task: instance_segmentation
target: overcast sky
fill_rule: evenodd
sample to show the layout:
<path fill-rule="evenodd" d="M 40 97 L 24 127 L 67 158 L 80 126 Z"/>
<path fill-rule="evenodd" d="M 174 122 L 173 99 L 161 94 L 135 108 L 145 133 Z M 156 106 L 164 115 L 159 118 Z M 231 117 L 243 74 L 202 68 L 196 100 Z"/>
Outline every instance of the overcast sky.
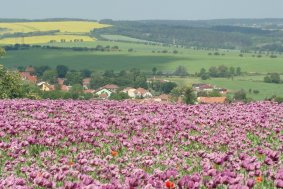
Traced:
<path fill-rule="evenodd" d="M 190 20 L 217 19 L 226 18 L 283 18 L 283 0 L 0 0 L 0 18 L 25 18 L 30 19 L 53 18 L 77 18 L 94 19 L 98 20 L 108 18 L 116 20 L 134 20 L 157 19 L 166 19 L 177 20 L 175 19 Z"/>

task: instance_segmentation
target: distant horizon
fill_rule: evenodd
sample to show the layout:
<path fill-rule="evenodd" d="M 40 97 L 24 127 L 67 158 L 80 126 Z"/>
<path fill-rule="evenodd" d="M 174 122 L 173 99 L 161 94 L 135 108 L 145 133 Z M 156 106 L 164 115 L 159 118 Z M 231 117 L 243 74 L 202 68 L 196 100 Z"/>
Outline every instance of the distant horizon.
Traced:
<path fill-rule="evenodd" d="M 75 20 L 80 20 L 99 21 L 104 20 L 123 21 L 204 21 L 223 20 L 270 20 L 278 20 L 283 19 L 283 17 L 270 17 L 254 18 L 250 17 L 252 18 L 246 17 L 248 18 L 232 18 L 234 17 L 228 18 L 220 18 L 202 19 L 134 19 L 136 20 L 128 19 L 115 19 L 111 18 L 95 19 L 84 18 L 68 17 L 56 17 L 38 18 L 16 18 L 10 17 L 12 18 L 4 17 L 0 17 L 0 20 L 29 20 L 33 21 L 40 20 L 58 20 L 62 19 Z"/>
<path fill-rule="evenodd" d="M 114 0 L 83 0 L 79 1 L 73 0 L 51 0 L 47 1 L 39 0 L 28 0 L 24 1 L 20 0 L 9 0 L 1 3 L 0 12 L 0 18 L 12 18 L 35 19 L 58 18 L 75 18 L 93 20 L 100 20 L 108 18 L 115 20 L 207 20 L 230 19 L 242 19 L 249 18 L 253 19 L 276 18 L 283 18 L 283 13 L 282 9 L 283 5 L 283 0 L 236 0 L 213 0 L 215 1 L 207 0 L 177 0 L 173 1 L 167 0 L 145 0 L 141 1 L 135 0 L 124 0 L 120 1 Z"/>

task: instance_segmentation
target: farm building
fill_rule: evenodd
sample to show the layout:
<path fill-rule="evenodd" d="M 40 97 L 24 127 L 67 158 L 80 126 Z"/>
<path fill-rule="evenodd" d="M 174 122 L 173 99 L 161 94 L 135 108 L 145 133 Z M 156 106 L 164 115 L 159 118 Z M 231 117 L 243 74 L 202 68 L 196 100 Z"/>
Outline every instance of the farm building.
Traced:
<path fill-rule="evenodd" d="M 133 98 L 137 97 L 135 95 L 135 90 L 137 89 L 134 88 L 128 87 L 122 90 L 122 92 L 123 92 L 127 94 L 128 94 L 129 97 Z"/>
<path fill-rule="evenodd" d="M 143 88 L 139 88 L 137 89 L 129 87 L 128 87 L 124 89 L 123 88 L 122 92 L 127 93 L 129 97 L 134 98 L 151 98 L 153 95 L 147 90 Z"/>
<path fill-rule="evenodd" d="M 199 91 L 203 91 L 210 92 L 214 90 L 214 87 L 212 85 L 208 84 L 193 84 L 192 86 L 193 90 L 199 92 Z"/>

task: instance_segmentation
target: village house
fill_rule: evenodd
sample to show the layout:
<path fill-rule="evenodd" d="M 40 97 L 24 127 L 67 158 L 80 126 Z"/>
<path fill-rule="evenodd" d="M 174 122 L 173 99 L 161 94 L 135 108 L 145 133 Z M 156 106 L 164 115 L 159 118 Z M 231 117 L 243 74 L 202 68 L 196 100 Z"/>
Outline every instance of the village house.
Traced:
<path fill-rule="evenodd" d="M 131 98 L 135 98 L 136 97 L 135 92 L 136 89 L 134 88 L 128 87 L 122 90 L 122 92 L 123 92 L 127 94 L 129 94 L 127 95 Z"/>
<path fill-rule="evenodd" d="M 121 91 L 122 92 L 127 93 L 130 98 L 151 98 L 153 95 L 147 90 L 143 88 L 139 88 L 137 89 L 129 87 L 126 88 Z"/>
<path fill-rule="evenodd" d="M 36 76 L 32 76 L 29 72 L 21 72 L 19 73 L 20 75 L 22 80 L 25 80 L 35 84 L 36 82 L 37 84 L 37 77 Z"/>
<path fill-rule="evenodd" d="M 106 90 L 113 92 L 117 92 L 117 91 L 119 88 L 119 86 L 113 84 L 110 84 L 106 85 L 100 88 L 104 89 L 108 89 Z"/>
<path fill-rule="evenodd" d="M 39 86 L 42 91 L 54 91 L 55 90 L 55 86 L 53 85 L 51 85 L 45 82 L 41 82 L 36 85 Z"/>
<path fill-rule="evenodd" d="M 85 89 L 89 89 L 91 80 L 91 78 L 86 78 L 84 79 L 83 80 L 83 88 Z"/>
<path fill-rule="evenodd" d="M 109 94 L 103 93 L 99 95 L 99 98 L 102 99 L 108 99 L 110 96 L 107 95 Z"/>
<path fill-rule="evenodd" d="M 117 85 L 111 84 L 107 84 L 109 85 L 106 85 L 94 91 L 93 93 L 99 96 L 99 98 L 104 99 L 106 99 L 110 97 L 112 93 L 116 93 L 119 88 Z"/>
<path fill-rule="evenodd" d="M 83 91 L 85 94 L 89 93 L 93 94 L 95 91 L 96 90 L 86 89 Z"/>
<path fill-rule="evenodd" d="M 198 97 L 197 100 L 199 104 L 221 104 L 225 103 L 227 98 L 225 97 Z"/>
<path fill-rule="evenodd" d="M 147 90 L 143 88 L 139 88 L 134 91 L 135 95 L 135 98 L 151 98 L 153 95 Z"/>
<path fill-rule="evenodd" d="M 63 91 L 68 92 L 71 88 L 71 86 L 61 85 L 60 86 L 60 90 Z"/>
<path fill-rule="evenodd" d="M 102 89 L 97 89 L 99 90 L 95 91 L 95 94 L 104 99 L 109 98 L 111 96 L 112 92 L 112 91 L 109 90 L 104 88 L 100 88 Z"/>

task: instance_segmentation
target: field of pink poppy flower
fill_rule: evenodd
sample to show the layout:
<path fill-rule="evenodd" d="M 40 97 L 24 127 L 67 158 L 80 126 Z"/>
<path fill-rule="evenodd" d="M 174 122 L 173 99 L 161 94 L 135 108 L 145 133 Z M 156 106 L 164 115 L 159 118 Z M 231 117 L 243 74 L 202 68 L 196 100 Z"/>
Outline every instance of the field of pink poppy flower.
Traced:
<path fill-rule="evenodd" d="M 240 103 L 221 105 L 193 105 L 137 104 L 130 102 L 100 101 L 80 101 L 62 100 L 54 101 L 44 100 L 40 101 L 24 100 L 1 100 L 0 105 L 0 189 L 37 189 L 41 188 L 88 189 L 121 189 L 158 188 L 181 189 L 215 188 L 244 189 L 283 188 L 283 145 L 283 104 L 268 102 L 260 102 L 245 104 Z"/>

